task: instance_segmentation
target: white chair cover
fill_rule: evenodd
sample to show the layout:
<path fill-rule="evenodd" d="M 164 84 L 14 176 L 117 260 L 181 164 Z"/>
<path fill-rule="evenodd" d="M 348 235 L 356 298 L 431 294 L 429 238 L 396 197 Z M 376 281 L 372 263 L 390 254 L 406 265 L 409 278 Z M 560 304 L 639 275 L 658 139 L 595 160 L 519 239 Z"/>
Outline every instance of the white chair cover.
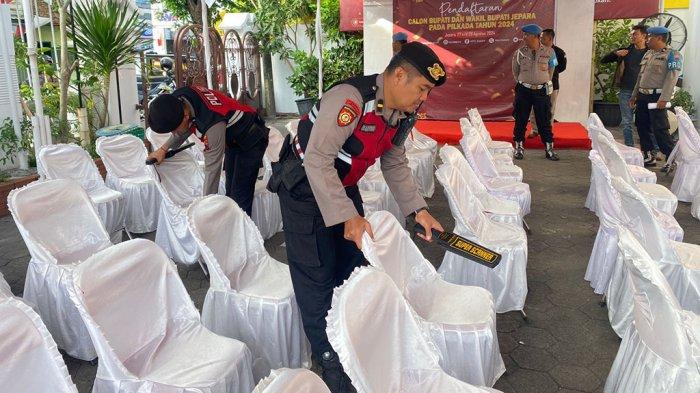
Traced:
<path fill-rule="evenodd" d="M 138 138 L 129 134 L 98 138 L 95 148 L 102 159 L 107 171 L 106 182 L 107 186 L 123 194 L 125 201 L 125 225 L 128 231 L 134 233 L 144 233 L 156 231 L 160 201 L 160 197 L 155 184 L 146 171 L 145 164 L 147 153 L 143 142 Z"/>
<path fill-rule="evenodd" d="M 633 321 L 625 332 L 621 344 L 605 385 L 604 392 L 629 393 L 654 393 L 663 392 L 692 393 L 700 391 L 700 316 L 681 309 L 662 273 L 656 264 L 630 232 L 620 228 L 620 248 L 625 269 L 630 277 L 628 289 L 633 299 Z"/>
<path fill-rule="evenodd" d="M 694 125 L 689 117 L 682 108 L 676 107 L 676 112 L 679 124 L 679 139 L 675 150 L 677 150 L 673 162 L 677 162 L 677 168 L 675 171 L 671 189 L 681 202 L 692 202 L 695 197 L 700 194 L 700 136 Z"/>
<path fill-rule="evenodd" d="M 478 130 L 488 149 L 493 155 L 506 155 L 512 158 L 514 154 L 514 148 L 510 142 L 502 141 L 493 141 L 477 108 L 468 109 L 468 115 L 470 123 Z"/>
<path fill-rule="evenodd" d="M 615 148 L 612 142 L 603 135 L 598 135 L 598 148 L 596 149 L 604 160 L 612 176 L 619 176 L 628 183 L 643 194 L 654 207 L 668 214 L 673 215 L 677 209 L 678 200 L 676 196 L 664 186 L 650 183 L 639 183 L 632 177 L 628 166 L 624 161 L 619 153 Z"/>
<path fill-rule="evenodd" d="M 615 146 L 627 164 L 641 167 L 644 168 L 644 159 L 642 153 L 638 148 L 629 146 L 615 141 Z M 602 121 L 596 113 L 590 113 L 587 124 L 588 135 L 592 142 L 593 148 L 595 149 L 596 142 L 598 132 L 607 133 L 612 139 L 614 142 L 614 137 L 605 127 Z M 596 126 L 596 129 L 592 130 L 590 126 Z"/>
<path fill-rule="evenodd" d="M 415 183 L 418 187 L 420 194 L 424 197 L 431 198 L 434 192 L 435 187 L 434 178 L 434 166 L 437 153 L 437 142 L 431 138 L 421 133 L 414 127 L 405 142 L 406 156 L 408 160 L 408 164 L 411 169 Z"/>
<path fill-rule="evenodd" d="M 453 146 L 445 145 L 440 150 L 440 156 L 443 163 L 449 164 L 456 168 L 459 173 L 463 178 L 469 189 L 479 201 L 481 206 L 481 210 L 493 221 L 514 224 L 522 226 L 522 216 L 520 207 L 516 201 L 510 200 L 489 194 L 487 189 L 481 182 L 460 151 Z"/>
<path fill-rule="evenodd" d="M 480 171 L 475 157 L 471 150 L 462 147 L 463 154 L 469 165 L 482 183 L 487 189 L 490 194 L 502 198 L 512 200 L 518 202 L 523 216 L 530 213 L 531 195 L 529 185 L 525 183 L 512 181 L 512 179 L 499 177 L 489 177 Z M 460 142 L 461 145 L 465 137 L 464 136 Z"/>
<path fill-rule="evenodd" d="M 277 233 L 281 231 L 283 225 L 280 205 L 278 195 L 266 189 L 268 181 L 272 174 L 272 170 L 271 163 L 279 160 L 279 155 L 284 139 L 280 131 L 273 127 L 270 127 L 268 147 L 263 157 L 263 161 L 262 176 L 256 182 L 251 217 L 264 239 L 269 239 Z"/>
<path fill-rule="evenodd" d="M 30 303 L 34 305 L 59 347 L 75 358 L 90 360 L 96 357 L 95 351 L 78 311 L 68 297 L 67 287 L 71 285 L 66 275 L 83 261 L 95 253 L 112 245 L 101 221 L 93 202 L 79 183 L 69 179 L 61 179 L 42 182 L 35 182 L 11 192 L 8 198 L 8 205 L 20 233 L 30 253 L 31 257 L 26 275 L 23 297 Z"/>
<path fill-rule="evenodd" d="M 442 279 L 391 214 L 387 212 L 377 212 L 369 217 L 375 241 L 365 234 L 363 238 L 362 250 L 369 263 L 389 275 L 430 333 L 431 340 L 438 348 L 440 355 L 440 366 L 451 376 L 474 385 L 492 386 L 506 370 L 500 354 L 496 329 L 496 317 L 492 295 L 487 291 L 478 287 L 456 285 L 448 283 Z"/>
<path fill-rule="evenodd" d="M 154 181 L 161 197 L 160 210 L 158 220 L 158 229 L 156 233 L 155 241 L 165 252 L 174 261 L 186 264 L 195 264 L 199 260 L 200 254 L 195 241 L 187 226 L 186 209 L 197 197 L 201 197 L 203 193 L 204 175 L 202 171 L 191 154 L 177 154 L 158 165 L 148 166 L 147 171 L 149 175 Z M 156 134 L 148 129 L 147 134 L 148 139 L 155 145 L 162 134 Z"/>
<path fill-rule="evenodd" d="M 481 210 L 477 198 L 473 195 L 456 168 L 448 164 L 443 164 L 436 172 L 436 176 L 442 185 L 455 221 L 455 233 L 502 254 L 502 258 L 498 266 L 493 269 L 470 261 L 451 252 L 446 252 L 438 271 L 446 281 L 456 284 L 478 286 L 486 289 L 494 296 L 497 313 L 523 309 L 528 290 L 526 273 L 527 259 L 527 239 L 522 226 L 495 222 L 487 218 Z"/>
<path fill-rule="evenodd" d="M 369 209 L 365 213 L 366 217 L 372 212 L 383 210 L 389 211 L 395 216 L 402 226 L 405 226 L 405 217 L 402 212 L 391 191 L 388 186 L 380 168 L 380 159 L 373 165 L 368 168 L 364 175 L 357 184 L 364 201 L 364 196 L 368 197 L 367 206 Z M 379 194 L 378 198 L 375 193 Z"/>
<path fill-rule="evenodd" d="M 202 312 L 202 323 L 215 333 L 242 341 L 251 349 L 253 357 L 253 373 L 256 380 L 266 377 L 272 369 L 288 367 L 293 368 L 310 367 L 310 352 L 295 299 L 289 270 L 286 265 L 273 259 L 266 251 L 263 240 L 253 222 L 237 205 L 233 200 L 225 196 L 211 195 L 195 200 L 187 210 L 188 224 L 210 273 L 210 286 L 205 299 Z"/>
<path fill-rule="evenodd" d="M 466 155 L 466 150 L 470 151 L 474 158 L 475 166 L 475 170 L 485 177 L 494 178 L 502 178 L 507 179 L 513 182 L 522 182 L 523 176 L 522 169 L 509 161 L 511 157 L 503 155 L 499 156 L 494 156 L 489 152 L 475 127 L 470 124 L 466 118 L 460 119 L 463 136 L 460 140 L 460 144 Z"/>
<path fill-rule="evenodd" d="M 600 223 L 584 278 L 591 284 L 596 294 L 605 294 L 607 290 L 610 279 L 618 254 L 617 226 L 623 225 L 625 220 L 623 216 L 620 197 L 617 191 L 613 188 L 611 175 L 602 158 L 596 150 L 590 150 L 589 157 L 592 168 L 592 178 L 596 184 L 594 188 L 596 195 L 598 216 Z M 675 240 L 683 240 L 683 230 L 673 217 L 654 209 L 653 211 L 654 217 L 662 226 L 666 237 Z"/>
<path fill-rule="evenodd" d="M 700 220 L 700 194 L 696 195 L 692 203 L 691 208 L 691 212 L 692 216 Z"/>
<path fill-rule="evenodd" d="M 72 179 L 76 181 L 85 189 L 97 208 L 98 213 L 107 231 L 112 237 L 113 242 L 121 242 L 121 231 L 124 227 L 125 217 L 125 201 L 123 195 L 118 191 L 113 190 L 107 187 L 90 155 L 80 147 L 74 144 L 56 144 L 42 147 L 37 156 L 37 169 L 41 180 Z"/>
<path fill-rule="evenodd" d="M 3 297 L 10 297 L 14 296 L 9 285 L 5 279 L 1 271 L 0 273 L 0 298 Z"/>
<path fill-rule="evenodd" d="M 260 381 L 252 393 L 330 393 L 330 391 L 321 378 L 312 371 L 305 369 L 295 369 L 281 368 L 283 369 L 272 370 L 269 376 Z"/>
<path fill-rule="evenodd" d="M 0 297 L 0 387 L 3 392 L 30 392 L 77 393 L 78 391 L 71 379 L 61 355 L 58 351 L 55 343 L 39 316 L 26 304 L 17 298 L 7 297 Z"/>
<path fill-rule="evenodd" d="M 156 244 L 144 239 L 135 239 L 111 247 L 96 254 L 81 264 L 71 275 L 72 285 L 70 289 L 71 298 L 80 311 L 99 355 L 98 367 L 93 392 L 136 393 L 181 393 L 190 392 L 213 393 L 250 392 L 254 385 L 251 369 L 251 353 L 242 342 L 214 334 L 201 324 L 200 317 L 179 277 L 176 267 Z"/>
<path fill-rule="evenodd" d="M 620 195 L 622 203 L 622 208 L 626 219 L 625 226 L 633 232 L 644 246 L 645 250 L 656 263 L 665 276 L 682 307 L 687 310 L 700 314 L 700 246 L 668 240 L 663 230 L 653 215 L 652 208 L 643 196 L 620 178 L 613 178 L 612 184 Z M 610 286 L 616 285 L 618 291 L 621 286 L 612 282 Z"/>
<path fill-rule="evenodd" d="M 440 368 L 438 351 L 430 341 L 429 334 L 390 277 L 384 273 L 372 267 L 362 267 L 355 270 L 343 285 L 334 289 L 332 305 L 327 317 L 327 335 L 357 393 L 384 392 L 434 393 L 479 392 L 494 392 L 492 389 L 475 387 L 450 376 Z"/>
<path fill-rule="evenodd" d="M 296 136 L 297 132 L 298 126 L 300 119 L 296 118 L 291 120 L 287 123 L 285 127 L 292 136 L 292 137 Z"/>

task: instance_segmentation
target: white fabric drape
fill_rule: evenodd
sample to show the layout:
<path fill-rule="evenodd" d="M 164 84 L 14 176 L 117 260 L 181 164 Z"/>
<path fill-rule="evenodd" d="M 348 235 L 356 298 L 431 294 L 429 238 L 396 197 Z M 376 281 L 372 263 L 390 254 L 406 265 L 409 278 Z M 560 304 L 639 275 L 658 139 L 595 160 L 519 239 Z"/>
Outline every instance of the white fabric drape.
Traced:
<path fill-rule="evenodd" d="M 437 142 L 431 138 L 421 133 L 414 127 L 404 144 L 409 166 L 412 172 L 413 177 L 421 195 L 426 198 L 431 198 L 434 192 L 435 187 L 434 176 L 434 166 L 437 153 Z"/>
<path fill-rule="evenodd" d="M 675 148 L 676 152 L 672 161 L 677 164 L 671 189 L 681 202 L 692 202 L 695 197 L 700 194 L 700 136 L 688 115 L 678 106 L 675 110 L 677 115 L 679 126 L 679 141 Z"/>
<path fill-rule="evenodd" d="M 330 391 L 321 378 L 312 371 L 304 369 L 293 369 L 281 368 L 283 369 L 272 370 L 269 376 L 260 381 L 253 391 L 253 393 L 330 393 Z"/>
<path fill-rule="evenodd" d="M 374 240 L 365 234 L 362 241 L 362 251 L 371 265 L 387 273 L 392 279 L 424 325 L 430 333 L 431 340 L 439 350 L 441 367 L 451 376 L 471 384 L 492 386 L 506 370 L 500 354 L 496 329 L 496 317 L 493 299 L 490 293 L 482 288 L 450 284 L 442 279 L 391 214 L 387 212 L 378 212 L 368 217 L 374 233 Z"/>
<path fill-rule="evenodd" d="M 112 245 L 101 221 L 93 202 L 79 183 L 69 179 L 61 179 L 42 182 L 34 182 L 22 188 L 13 190 L 8 197 L 8 206 L 31 257 L 26 275 L 23 297 L 35 306 L 59 347 L 65 350 L 69 355 L 84 360 L 94 359 L 96 355 L 94 349 L 78 311 L 68 297 L 67 288 L 70 284 L 66 275 L 83 261 L 95 253 Z"/>
<path fill-rule="evenodd" d="M 364 175 L 357 184 L 364 201 L 364 196 L 369 197 L 366 206 L 369 208 L 365 215 L 372 212 L 383 210 L 388 211 L 394 215 L 402 226 L 405 226 L 405 218 L 388 185 L 385 180 L 380 168 L 380 161 L 379 158 L 375 164 L 368 168 Z"/>
<path fill-rule="evenodd" d="M 280 131 L 273 127 L 270 127 L 268 147 L 263 157 L 263 163 L 262 174 L 256 182 L 251 217 L 262 235 L 263 239 L 268 239 L 281 231 L 283 224 L 279 199 L 276 193 L 273 193 L 266 189 L 268 181 L 272 174 L 272 170 L 271 163 L 279 160 L 279 155 L 284 139 Z"/>
<path fill-rule="evenodd" d="M 1 271 L 0 274 L 0 297 L 9 297 L 13 296 L 11 289 L 9 285 L 5 279 Z"/>
<path fill-rule="evenodd" d="M 528 250 L 526 234 L 522 226 L 495 222 L 487 218 L 480 208 L 479 203 L 455 167 L 444 163 L 436 172 L 436 176 L 442 185 L 455 221 L 455 233 L 501 254 L 502 258 L 498 266 L 493 269 L 470 261 L 453 253 L 446 252 L 438 271 L 446 281 L 457 284 L 478 286 L 486 289 L 493 295 L 498 313 L 523 309 L 528 290 L 526 271 Z"/>
<path fill-rule="evenodd" d="M 136 393 L 219 393 L 250 392 L 254 385 L 251 367 L 251 354 L 247 347 L 239 341 L 219 336 L 205 328 L 179 276 L 175 266 L 155 243 L 144 239 L 134 239 L 103 250 L 81 264 L 71 275 L 70 296 L 86 324 L 99 356 L 99 361 L 93 392 Z"/>
<path fill-rule="evenodd" d="M 254 377 L 258 380 L 268 375 L 272 369 L 310 367 L 310 353 L 295 298 L 288 267 L 270 256 L 264 247 L 263 240 L 251 219 L 227 196 L 211 195 L 194 201 L 187 210 L 188 224 L 210 273 L 210 286 L 205 299 L 202 312 L 202 323 L 215 333 L 240 340 L 252 350 Z"/>
<path fill-rule="evenodd" d="M 70 377 L 62 357 L 57 348 L 56 344 L 39 316 L 26 304 L 17 298 L 7 297 L 0 297 L 0 386 L 3 392 L 34 392 L 75 393 L 79 392 Z"/>
<path fill-rule="evenodd" d="M 492 154 L 497 155 L 505 155 L 512 158 L 514 154 L 514 149 L 511 143 L 504 141 L 496 141 L 492 140 L 490 133 L 489 133 L 477 108 L 472 108 L 468 110 L 468 115 L 470 123 L 478 130 L 487 147 Z"/>
<path fill-rule="evenodd" d="M 605 385 L 604 391 L 612 393 L 652 393 L 663 392 L 692 393 L 700 391 L 700 316 L 694 313 L 682 310 L 664 276 L 657 265 L 630 231 L 620 227 L 619 245 L 621 252 L 621 263 L 629 278 L 629 283 L 625 289 L 633 300 L 632 305 L 633 322 L 629 324 L 623 335 L 623 339 Z"/>
<path fill-rule="evenodd" d="M 615 146 L 627 164 L 644 168 L 644 159 L 641 150 L 635 147 L 628 146 L 622 143 L 615 141 Z M 612 137 L 612 134 L 607 130 L 599 117 L 596 113 L 591 113 L 587 121 L 587 127 L 589 138 L 590 138 L 594 149 L 597 142 L 597 137 L 598 133 L 605 133 Z M 591 126 L 595 126 L 595 129 L 591 129 Z"/>
<path fill-rule="evenodd" d="M 125 226 L 131 233 L 144 233 L 156 231 L 160 199 L 155 183 L 148 175 L 145 163 L 147 152 L 142 141 L 133 135 L 125 134 L 111 137 L 98 138 L 96 145 L 96 150 L 101 157 L 107 171 L 106 182 L 107 186 L 123 194 L 125 201 Z"/>
<path fill-rule="evenodd" d="M 66 179 L 72 179 L 76 181 L 85 189 L 97 208 L 98 213 L 107 231 L 112 237 L 112 242 L 119 242 L 121 238 L 121 231 L 124 227 L 125 213 L 125 200 L 121 193 L 107 187 L 90 155 L 80 147 L 74 144 L 56 144 L 42 147 L 37 156 L 37 170 L 41 180 Z"/>
<path fill-rule="evenodd" d="M 468 163 L 460 151 L 455 147 L 446 145 L 440 149 L 440 155 L 442 162 L 454 166 L 463 178 L 470 190 L 480 203 L 482 211 L 493 221 L 520 225 L 522 226 L 522 211 L 517 202 L 490 194 L 484 185 Z"/>
<path fill-rule="evenodd" d="M 489 152 L 484 143 L 476 128 L 472 126 L 466 118 L 460 118 L 460 125 L 462 130 L 463 136 L 460 140 L 460 144 L 466 156 L 466 151 L 469 150 L 474 159 L 475 167 L 475 171 L 479 172 L 484 176 L 490 178 L 500 178 L 507 179 L 513 182 L 521 182 L 523 178 L 523 173 L 521 168 L 512 163 L 512 158 L 507 155 L 493 155 Z"/>
<path fill-rule="evenodd" d="M 449 375 L 440 368 L 438 351 L 430 340 L 430 334 L 421 323 L 390 277 L 373 267 L 362 267 L 355 270 L 344 284 L 334 290 L 332 305 L 327 317 L 327 332 L 329 340 L 358 393 L 383 392 L 431 393 L 482 392 L 496 392 L 492 389 L 472 386 Z"/>

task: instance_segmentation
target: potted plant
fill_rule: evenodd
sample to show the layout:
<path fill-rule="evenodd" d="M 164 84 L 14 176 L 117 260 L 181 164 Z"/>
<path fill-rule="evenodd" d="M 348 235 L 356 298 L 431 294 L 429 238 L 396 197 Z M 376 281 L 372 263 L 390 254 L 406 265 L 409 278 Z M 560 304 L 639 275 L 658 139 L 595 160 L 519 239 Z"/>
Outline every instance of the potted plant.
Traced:
<path fill-rule="evenodd" d="M 295 94 L 304 98 L 296 100 L 299 115 L 303 115 L 309 112 L 316 101 L 318 96 L 318 57 L 303 51 L 294 51 L 291 56 L 294 64 L 293 72 L 287 79 Z"/>
<path fill-rule="evenodd" d="M 596 22 L 594 34 L 594 93 L 597 98 L 593 103 L 593 110 L 601 119 L 605 126 L 618 126 L 621 121 L 618 98 L 619 88 L 616 84 L 615 75 L 619 63 L 601 63 L 601 59 L 608 53 L 621 47 L 629 45 L 629 34 L 633 25 L 630 19 L 622 20 L 602 20 Z"/>

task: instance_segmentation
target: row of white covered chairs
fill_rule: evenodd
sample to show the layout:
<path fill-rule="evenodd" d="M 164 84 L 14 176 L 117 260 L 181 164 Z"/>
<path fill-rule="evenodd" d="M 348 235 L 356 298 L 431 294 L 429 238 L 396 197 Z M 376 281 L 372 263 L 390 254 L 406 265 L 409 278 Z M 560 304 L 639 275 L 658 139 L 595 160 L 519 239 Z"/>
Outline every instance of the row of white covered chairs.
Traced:
<path fill-rule="evenodd" d="M 469 261 L 453 253 L 446 252 L 439 268 L 440 274 L 449 282 L 457 284 L 478 286 L 487 289 L 492 295 L 495 301 L 495 310 L 500 313 L 517 310 L 523 310 L 527 293 L 527 238 L 522 225 L 522 214 L 515 202 L 503 201 L 500 211 L 485 208 L 489 204 L 498 204 L 500 199 L 492 195 L 480 193 L 480 188 L 465 158 L 453 147 L 445 146 L 441 150 L 444 163 L 436 170 L 436 177 L 442 186 L 455 221 L 455 233 L 495 251 L 502 255 L 502 259 L 498 266 L 492 269 Z"/>
<path fill-rule="evenodd" d="M 625 221 L 620 196 L 613 186 L 612 182 L 613 176 L 605 162 L 597 150 L 591 150 L 589 154 L 592 170 L 591 178 L 595 185 L 591 187 L 595 194 L 597 215 L 600 222 L 584 279 L 588 280 L 596 293 L 601 294 L 606 293 L 614 264 L 618 254 L 617 237 L 616 227 Z M 684 234 L 683 230 L 673 216 L 661 211 L 656 208 L 652 208 L 652 214 L 662 229 L 665 237 L 672 240 L 681 241 Z"/>
<path fill-rule="evenodd" d="M 494 141 L 491 137 L 481 116 L 477 108 L 470 108 L 467 113 L 469 122 L 476 128 L 489 151 L 495 155 L 504 155 L 512 158 L 514 155 L 514 150 L 513 146 L 510 142 L 502 141 Z"/>
<path fill-rule="evenodd" d="M 681 306 L 685 309 L 700 314 L 700 246 L 692 244 L 670 240 L 656 218 L 652 207 L 643 195 L 619 177 L 613 177 L 612 185 L 620 197 L 623 216 L 621 225 L 631 231 L 636 237 L 644 250 L 652 259 L 658 268 L 664 275 Z M 619 261 L 614 265 L 607 292 L 607 302 L 609 319 L 613 328 L 618 335 L 622 336 L 631 319 L 631 297 L 625 283 L 627 279 Z"/>
<path fill-rule="evenodd" d="M 374 267 L 362 267 L 356 269 L 344 284 L 334 290 L 332 305 L 327 317 L 327 335 L 353 385 L 358 392 L 412 392 L 417 393 L 496 392 L 492 388 L 474 386 L 451 376 L 441 368 L 439 351 L 431 341 L 429 332 L 389 275 Z"/>
<path fill-rule="evenodd" d="M 620 255 L 617 268 L 625 278 L 619 289 L 629 300 L 628 309 L 629 321 L 621 332 L 622 341 L 604 387 L 605 393 L 656 393 L 660 392 L 691 393 L 700 391 L 700 315 L 695 312 L 687 310 L 677 299 L 677 292 L 664 269 L 665 264 L 659 264 L 657 259 L 648 253 L 644 239 L 639 237 L 626 227 L 618 226 Z M 696 297 L 695 304 L 700 303 Z"/>

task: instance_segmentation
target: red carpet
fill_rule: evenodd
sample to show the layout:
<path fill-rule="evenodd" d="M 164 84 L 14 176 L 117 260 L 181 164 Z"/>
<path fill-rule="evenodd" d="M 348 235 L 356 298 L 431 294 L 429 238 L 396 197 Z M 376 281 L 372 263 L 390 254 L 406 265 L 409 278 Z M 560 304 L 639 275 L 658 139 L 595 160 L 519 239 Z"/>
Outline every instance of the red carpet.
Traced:
<path fill-rule="evenodd" d="M 582 149 L 587 150 L 591 148 L 591 143 L 585 128 L 580 123 L 556 122 L 553 127 L 555 148 L 563 149 Z M 458 145 L 462 135 L 458 121 L 426 120 L 419 120 L 416 126 L 420 131 L 434 139 L 440 143 L 444 143 Z M 513 142 L 513 122 L 485 122 L 486 126 L 493 140 Z M 525 148 L 541 149 L 545 148 L 539 137 L 536 138 L 526 139 Z"/>

